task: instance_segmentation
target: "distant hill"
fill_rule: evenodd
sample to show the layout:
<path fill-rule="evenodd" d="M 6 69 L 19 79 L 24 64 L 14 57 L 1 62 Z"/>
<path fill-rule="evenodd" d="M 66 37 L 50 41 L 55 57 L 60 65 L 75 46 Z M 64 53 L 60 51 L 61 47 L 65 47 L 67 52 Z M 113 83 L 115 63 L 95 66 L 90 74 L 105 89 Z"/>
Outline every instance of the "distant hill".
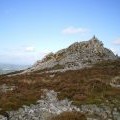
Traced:
<path fill-rule="evenodd" d="M 3 63 L 0 63 L 0 74 L 4 74 L 12 72 L 21 70 L 25 69 L 29 67 L 29 65 L 21 65 L 9 64 L 5 63 L 7 64 Z"/>

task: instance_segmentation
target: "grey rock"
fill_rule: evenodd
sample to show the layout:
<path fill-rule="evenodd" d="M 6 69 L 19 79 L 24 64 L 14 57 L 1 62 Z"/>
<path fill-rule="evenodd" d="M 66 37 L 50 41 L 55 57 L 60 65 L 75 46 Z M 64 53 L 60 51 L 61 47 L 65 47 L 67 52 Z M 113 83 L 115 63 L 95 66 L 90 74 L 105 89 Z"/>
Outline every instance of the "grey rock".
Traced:
<path fill-rule="evenodd" d="M 57 115 L 65 111 L 72 111 L 73 109 L 77 111 L 80 109 L 78 108 L 77 107 L 72 105 L 71 102 L 66 99 L 64 100 L 59 101 L 57 98 L 57 93 L 52 90 L 51 91 L 45 90 L 44 91 L 44 95 L 42 99 L 37 101 L 37 104 L 35 105 L 32 104 L 29 106 L 24 105 L 21 109 L 20 107 L 17 111 L 12 111 L 8 112 L 10 116 L 10 120 L 49 120 L 47 119 L 53 116 L 53 115 Z M 1 118 L 0 120 L 6 120 L 6 118 L 2 116 L 0 116 Z"/>
<path fill-rule="evenodd" d="M 44 93 L 41 99 L 36 102 L 38 103 L 34 105 L 32 104 L 29 106 L 23 105 L 23 107 L 18 109 L 17 111 L 9 111 L 10 120 L 50 120 L 50 118 L 59 114 L 66 111 L 80 111 L 80 112 L 85 114 L 87 118 L 87 120 L 120 120 L 120 117 L 119 106 L 117 107 L 112 106 L 108 106 L 104 104 L 101 104 L 98 106 L 95 104 L 82 105 L 79 107 L 75 107 L 77 106 L 72 105 L 72 101 L 67 100 L 69 99 L 62 100 L 58 100 L 56 91 L 50 90 L 43 90 L 43 94 Z M 0 116 L 0 120 L 7 120 L 4 116 Z"/>
<path fill-rule="evenodd" d="M 120 76 L 117 76 L 115 77 L 111 80 L 110 85 L 113 87 L 120 88 Z"/>
<path fill-rule="evenodd" d="M 53 72 L 54 72 L 54 70 L 62 71 L 66 70 L 65 71 L 70 69 L 74 70 L 76 69 L 80 69 L 84 67 L 88 67 L 100 61 L 107 60 L 114 60 L 118 58 L 112 51 L 104 47 L 102 42 L 100 41 L 94 36 L 93 38 L 88 41 L 78 42 L 75 43 L 71 45 L 67 48 L 59 51 L 54 54 L 55 53 L 51 53 L 47 55 L 41 60 L 36 62 L 31 68 L 24 71 L 23 73 L 28 73 L 34 71 L 47 69 Z"/>

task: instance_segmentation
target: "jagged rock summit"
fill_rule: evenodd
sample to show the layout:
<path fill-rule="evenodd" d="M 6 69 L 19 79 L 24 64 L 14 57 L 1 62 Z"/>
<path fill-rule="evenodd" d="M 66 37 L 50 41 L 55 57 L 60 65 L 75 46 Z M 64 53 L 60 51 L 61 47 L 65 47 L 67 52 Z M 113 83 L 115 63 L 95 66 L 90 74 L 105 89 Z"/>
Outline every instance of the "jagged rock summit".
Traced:
<path fill-rule="evenodd" d="M 30 69 L 26 70 L 28 72 L 40 70 L 61 70 L 76 69 L 80 69 L 84 67 L 87 67 L 100 61 L 107 60 L 113 60 L 117 59 L 117 56 L 110 50 L 104 47 L 103 43 L 100 41 L 94 36 L 90 40 L 81 42 L 76 42 L 71 45 L 67 48 L 59 51 L 54 54 L 55 53 L 50 53 L 47 55 L 41 60 L 37 61 Z"/>

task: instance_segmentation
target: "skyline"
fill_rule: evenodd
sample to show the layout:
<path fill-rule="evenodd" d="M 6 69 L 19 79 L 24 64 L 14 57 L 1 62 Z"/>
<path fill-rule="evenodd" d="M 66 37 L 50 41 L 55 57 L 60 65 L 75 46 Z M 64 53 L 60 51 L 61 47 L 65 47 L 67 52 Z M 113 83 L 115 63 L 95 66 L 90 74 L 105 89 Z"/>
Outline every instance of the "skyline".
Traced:
<path fill-rule="evenodd" d="M 61 49 L 68 47 L 71 44 L 78 41 L 78 42 L 91 39 L 94 34 L 100 40 L 104 43 L 104 46 L 112 50 L 116 54 L 120 55 L 120 23 L 119 25 L 120 18 L 119 14 L 120 14 L 120 0 L 99 0 L 101 1 L 95 0 L 59 0 L 61 1 L 52 0 L 0 0 L 0 28 L 1 26 L 0 33 L 0 62 L 4 63 L 25 64 L 32 64 L 38 60 L 39 60 L 45 55 L 50 52 L 56 52 Z"/>

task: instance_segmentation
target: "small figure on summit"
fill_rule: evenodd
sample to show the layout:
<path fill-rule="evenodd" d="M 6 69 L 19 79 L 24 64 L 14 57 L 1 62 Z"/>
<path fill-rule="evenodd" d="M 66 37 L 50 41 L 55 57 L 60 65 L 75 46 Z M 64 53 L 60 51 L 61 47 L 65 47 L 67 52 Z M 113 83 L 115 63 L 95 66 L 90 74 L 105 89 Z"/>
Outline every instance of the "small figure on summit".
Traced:
<path fill-rule="evenodd" d="M 94 35 L 92 38 L 92 40 L 98 40 L 98 38 Z"/>
<path fill-rule="evenodd" d="M 93 39 L 96 39 L 95 35 L 94 34 Z"/>

